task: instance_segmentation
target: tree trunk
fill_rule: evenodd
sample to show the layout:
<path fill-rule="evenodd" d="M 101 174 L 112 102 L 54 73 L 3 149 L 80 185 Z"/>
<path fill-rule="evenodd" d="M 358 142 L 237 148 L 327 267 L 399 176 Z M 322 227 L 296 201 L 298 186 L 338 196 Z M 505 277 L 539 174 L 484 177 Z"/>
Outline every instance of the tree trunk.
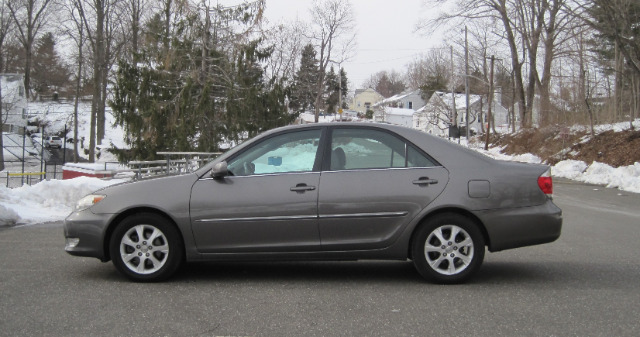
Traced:
<path fill-rule="evenodd" d="M 77 72 L 75 93 L 74 106 L 74 147 L 73 151 L 74 161 L 76 164 L 79 160 L 78 145 L 78 112 L 79 98 L 81 94 L 82 74 L 82 70 L 84 61 L 83 56 L 83 49 L 84 41 L 83 30 L 81 29 L 79 33 L 80 35 L 78 45 L 78 65 Z"/>
<path fill-rule="evenodd" d="M 527 114 L 527 107 L 525 99 L 525 94 L 524 83 L 522 73 L 522 64 L 519 60 L 519 54 L 513 29 L 511 23 L 512 22 L 507 12 L 506 5 L 502 5 L 502 7 L 498 8 L 505 31 L 507 35 L 507 40 L 510 49 L 513 71 L 514 87 L 515 97 L 512 99 L 517 101 L 522 126 L 526 126 Z M 514 133 L 515 131 L 515 117 L 514 119 Z"/>
<path fill-rule="evenodd" d="M 3 152 L 4 154 L 3 139 L 3 128 L 4 124 L 3 111 L 2 91 L 1 82 L 0 84 L 0 171 L 4 170 L 5 166 L 4 163 L 4 157 Z M 0 57 L 0 69 L 2 69 L 2 63 L 1 54 Z"/>

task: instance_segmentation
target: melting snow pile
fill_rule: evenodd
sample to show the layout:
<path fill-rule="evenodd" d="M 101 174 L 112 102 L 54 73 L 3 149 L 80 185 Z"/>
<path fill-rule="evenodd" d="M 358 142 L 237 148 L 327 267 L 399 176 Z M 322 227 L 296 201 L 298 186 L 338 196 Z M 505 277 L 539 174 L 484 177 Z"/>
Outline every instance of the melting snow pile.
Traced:
<path fill-rule="evenodd" d="M 637 162 L 632 165 L 615 168 L 603 163 L 593 162 L 590 166 L 581 161 L 569 160 L 558 162 L 553 168 L 553 175 L 592 184 L 603 185 L 607 187 L 620 189 L 626 191 L 640 193 L 640 163 Z"/>
<path fill-rule="evenodd" d="M 80 177 L 69 180 L 57 180 L 43 181 L 32 186 L 27 185 L 17 188 L 10 189 L 0 184 L 0 226 L 27 223 L 35 223 L 62 220 L 71 213 L 76 202 L 84 196 L 94 191 L 110 185 L 127 181 L 115 179 L 106 181 L 97 178 Z"/>

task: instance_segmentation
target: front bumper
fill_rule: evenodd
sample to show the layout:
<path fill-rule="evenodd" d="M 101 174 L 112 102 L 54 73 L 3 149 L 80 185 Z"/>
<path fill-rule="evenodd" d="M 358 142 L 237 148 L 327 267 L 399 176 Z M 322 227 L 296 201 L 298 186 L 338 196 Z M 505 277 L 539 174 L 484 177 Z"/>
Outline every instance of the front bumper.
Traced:
<path fill-rule="evenodd" d="M 562 223 L 562 210 L 555 205 L 550 199 L 543 204 L 538 206 L 507 209 L 481 211 L 476 213 L 484 224 L 489 238 L 488 246 L 490 251 L 497 251 L 552 242 L 558 239 L 561 233 Z"/>
<path fill-rule="evenodd" d="M 105 252 L 105 238 L 107 226 L 112 215 L 94 214 L 89 209 L 78 212 L 74 212 L 67 217 L 64 222 L 64 233 L 66 240 L 65 251 L 70 254 L 75 256 L 94 257 L 107 262 L 109 259 Z"/>

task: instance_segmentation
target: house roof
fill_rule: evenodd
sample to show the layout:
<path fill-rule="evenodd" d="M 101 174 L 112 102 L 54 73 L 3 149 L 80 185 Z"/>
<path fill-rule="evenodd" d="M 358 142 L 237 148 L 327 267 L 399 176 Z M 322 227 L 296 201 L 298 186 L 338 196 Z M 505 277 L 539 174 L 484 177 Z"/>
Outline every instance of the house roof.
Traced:
<path fill-rule="evenodd" d="M 365 89 L 356 89 L 354 95 L 355 96 L 364 92 L 372 92 L 381 96 L 377 91 L 371 88 L 367 88 Z"/>
<path fill-rule="evenodd" d="M 419 94 L 421 90 L 417 89 L 419 90 L 415 90 L 408 92 L 406 92 L 392 96 L 381 101 L 373 105 L 376 106 L 385 105 L 391 103 L 399 101 L 413 94 Z"/>
<path fill-rule="evenodd" d="M 445 105 L 450 107 L 453 106 L 453 99 L 455 96 L 455 106 L 456 110 L 466 109 L 466 94 L 457 93 L 453 95 L 449 92 L 435 91 L 431 98 L 438 96 Z M 469 102 L 470 106 L 478 102 L 483 98 L 479 95 L 469 95 Z"/>

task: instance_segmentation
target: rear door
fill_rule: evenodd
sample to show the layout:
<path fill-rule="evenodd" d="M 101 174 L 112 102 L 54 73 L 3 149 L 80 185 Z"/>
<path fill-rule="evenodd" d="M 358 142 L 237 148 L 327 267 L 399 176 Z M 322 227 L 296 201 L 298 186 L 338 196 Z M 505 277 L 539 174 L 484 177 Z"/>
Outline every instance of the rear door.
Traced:
<path fill-rule="evenodd" d="M 331 155 L 329 167 L 322 172 L 318 204 L 321 242 L 324 250 L 354 250 L 384 248 L 392 243 L 396 236 L 413 218 L 442 192 L 448 181 L 448 172 L 425 154 L 396 135 L 389 132 L 371 128 L 334 128 L 331 134 Z"/>

